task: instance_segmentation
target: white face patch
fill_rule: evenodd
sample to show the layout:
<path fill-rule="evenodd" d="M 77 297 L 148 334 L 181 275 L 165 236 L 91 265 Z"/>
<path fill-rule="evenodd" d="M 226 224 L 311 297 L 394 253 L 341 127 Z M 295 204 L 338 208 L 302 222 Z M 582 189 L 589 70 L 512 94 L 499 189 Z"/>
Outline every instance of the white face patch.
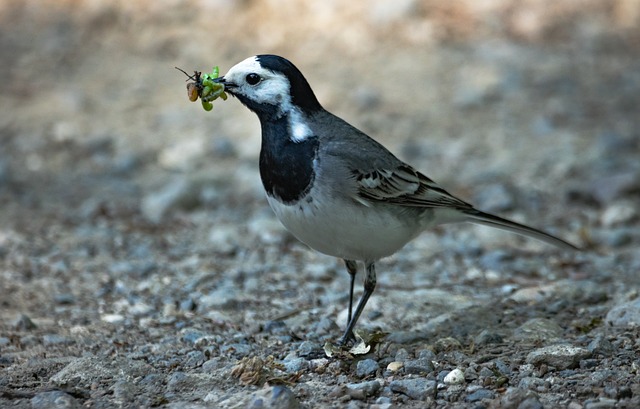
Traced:
<path fill-rule="evenodd" d="M 290 94 L 290 84 L 287 78 L 283 74 L 274 72 L 262 67 L 255 56 L 246 59 L 232 67 L 223 77 L 228 81 L 238 86 L 232 92 L 242 95 L 255 102 L 261 104 L 269 104 L 281 107 L 281 114 L 287 113 L 292 110 L 292 106 Z M 246 79 L 248 74 L 257 74 L 262 80 L 254 85 L 249 84 Z"/>

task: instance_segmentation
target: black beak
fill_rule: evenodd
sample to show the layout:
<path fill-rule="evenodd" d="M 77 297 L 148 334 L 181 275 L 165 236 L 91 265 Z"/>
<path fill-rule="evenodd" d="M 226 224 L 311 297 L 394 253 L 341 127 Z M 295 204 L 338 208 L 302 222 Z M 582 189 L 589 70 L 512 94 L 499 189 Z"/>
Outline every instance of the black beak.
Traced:
<path fill-rule="evenodd" d="M 223 77 L 219 77 L 212 80 L 214 82 L 224 84 L 225 88 L 228 92 L 233 93 L 233 89 L 237 87 L 237 85 L 231 82 L 229 82 L 222 76 Z"/>

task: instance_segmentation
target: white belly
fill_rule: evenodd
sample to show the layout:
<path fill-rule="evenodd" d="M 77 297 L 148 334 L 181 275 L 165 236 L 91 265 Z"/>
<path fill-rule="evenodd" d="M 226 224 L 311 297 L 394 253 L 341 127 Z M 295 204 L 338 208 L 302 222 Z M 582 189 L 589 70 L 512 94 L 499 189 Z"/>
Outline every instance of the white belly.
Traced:
<path fill-rule="evenodd" d="M 268 196 L 269 203 L 278 218 L 295 237 L 315 250 L 328 255 L 345 259 L 374 261 L 393 254 L 421 232 L 422 228 L 414 213 L 405 218 L 395 212 L 388 211 L 385 207 L 372 208 L 348 199 L 337 199 L 314 193 L 294 205 L 285 205 Z M 311 195 L 315 198 L 324 197 L 324 201 L 308 199 Z"/>

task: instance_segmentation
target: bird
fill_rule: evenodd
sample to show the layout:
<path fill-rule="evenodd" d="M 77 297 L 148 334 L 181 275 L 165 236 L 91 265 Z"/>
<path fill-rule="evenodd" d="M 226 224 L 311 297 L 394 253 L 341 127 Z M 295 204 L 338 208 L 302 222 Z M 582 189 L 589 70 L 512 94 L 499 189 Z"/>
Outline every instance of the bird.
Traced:
<path fill-rule="evenodd" d="M 471 204 L 456 197 L 410 165 L 399 159 L 381 144 L 344 120 L 323 108 L 302 72 L 286 58 L 271 54 L 260 54 L 246 59 L 231 67 L 225 75 L 213 80 L 224 85 L 225 92 L 236 98 L 259 118 L 261 130 L 261 147 L 259 155 L 259 172 L 269 205 L 284 227 L 299 240 L 318 252 L 343 260 L 350 280 L 347 326 L 338 344 L 345 346 L 355 339 L 353 330 L 376 286 L 376 262 L 394 254 L 425 230 L 444 223 L 470 222 L 489 226 L 537 239 L 566 250 L 578 250 L 575 245 L 545 232 L 474 208 Z M 354 312 L 354 286 L 359 261 L 364 267 L 364 286 L 362 294 Z"/>

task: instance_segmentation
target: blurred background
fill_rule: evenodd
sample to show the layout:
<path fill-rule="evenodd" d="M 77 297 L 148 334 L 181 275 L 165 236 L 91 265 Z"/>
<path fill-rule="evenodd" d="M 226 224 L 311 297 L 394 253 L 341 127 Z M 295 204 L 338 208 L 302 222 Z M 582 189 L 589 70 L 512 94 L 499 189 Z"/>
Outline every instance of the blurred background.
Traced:
<path fill-rule="evenodd" d="M 142 214 L 144 218 L 157 223 L 174 209 L 214 208 L 230 198 L 243 201 L 262 200 L 256 160 L 259 149 L 259 125 L 257 119 L 236 101 L 218 102 L 209 114 L 187 100 L 184 75 L 175 69 L 208 71 L 218 64 L 222 73 L 238 61 L 259 53 L 277 53 L 290 59 L 304 72 L 324 106 L 382 142 L 450 190 L 493 211 L 511 207 L 509 189 L 521 189 L 520 195 L 546 194 L 566 212 L 578 202 L 605 207 L 629 188 L 637 188 L 640 102 L 640 0 L 562 0 L 551 3 L 541 0 L 464 0 L 458 1 L 416 0 L 340 2 L 202 0 L 198 1 L 7 0 L 0 3 L 0 99 L 0 192 L 3 225 L 28 224 L 60 213 L 72 216 L 123 211 Z M 495 178 L 508 180 L 495 188 Z"/>

